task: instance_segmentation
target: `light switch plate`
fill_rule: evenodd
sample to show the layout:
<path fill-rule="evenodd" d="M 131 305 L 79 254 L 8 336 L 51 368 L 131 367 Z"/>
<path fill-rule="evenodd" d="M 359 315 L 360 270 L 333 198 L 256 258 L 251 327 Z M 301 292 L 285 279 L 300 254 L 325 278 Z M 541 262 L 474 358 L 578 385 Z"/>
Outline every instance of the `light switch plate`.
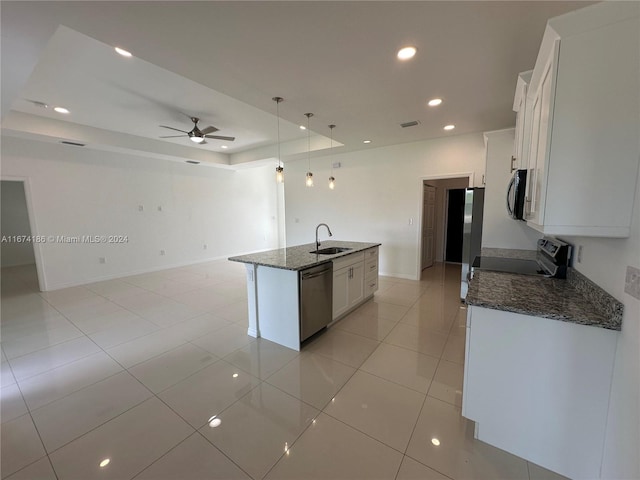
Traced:
<path fill-rule="evenodd" d="M 625 285 L 624 291 L 635 298 L 640 300 L 640 269 L 631 266 L 627 266 L 626 272 Z"/>

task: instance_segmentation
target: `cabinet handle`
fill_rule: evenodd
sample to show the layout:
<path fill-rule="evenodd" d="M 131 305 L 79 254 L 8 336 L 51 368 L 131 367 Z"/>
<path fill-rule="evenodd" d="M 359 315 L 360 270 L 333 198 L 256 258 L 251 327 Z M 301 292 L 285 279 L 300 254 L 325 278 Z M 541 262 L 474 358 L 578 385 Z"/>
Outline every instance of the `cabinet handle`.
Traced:
<path fill-rule="evenodd" d="M 376 268 L 376 265 L 375 264 L 370 266 L 370 270 L 372 270 Z"/>
<path fill-rule="evenodd" d="M 371 288 L 375 287 L 375 285 L 377 284 L 373 283 L 368 286 Z"/>

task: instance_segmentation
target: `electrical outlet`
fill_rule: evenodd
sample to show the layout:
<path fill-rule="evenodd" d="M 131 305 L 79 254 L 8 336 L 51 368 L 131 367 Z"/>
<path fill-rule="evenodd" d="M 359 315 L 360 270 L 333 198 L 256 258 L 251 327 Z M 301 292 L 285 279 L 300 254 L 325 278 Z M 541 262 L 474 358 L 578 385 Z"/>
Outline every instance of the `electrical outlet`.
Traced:
<path fill-rule="evenodd" d="M 208 247 L 207 244 L 204 244 L 203 247 L 204 250 L 207 250 Z"/>
<path fill-rule="evenodd" d="M 160 213 L 163 209 L 162 206 L 158 206 L 157 209 Z"/>
<path fill-rule="evenodd" d="M 101 264 L 105 264 L 106 262 L 106 257 L 99 257 L 99 263 Z"/>
<path fill-rule="evenodd" d="M 577 258 L 577 263 L 582 263 L 583 253 L 583 245 L 579 245 L 578 247 Z"/>
<path fill-rule="evenodd" d="M 635 298 L 640 300 L 640 269 L 631 266 L 627 266 L 626 272 L 625 283 L 625 287 L 624 291 Z"/>
<path fill-rule="evenodd" d="M 142 212 L 143 210 L 144 212 L 144 207 L 143 205 L 139 205 L 138 207 L 138 211 Z"/>
<path fill-rule="evenodd" d="M 409 218 L 408 225 L 411 225 L 409 226 L 413 225 L 413 218 Z"/>
<path fill-rule="evenodd" d="M 300 221 L 299 218 L 295 218 L 294 222 L 297 223 L 301 222 Z"/>
<path fill-rule="evenodd" d="M 165 255 L 165 250 L 160 250 L 160 255 L 163 256 Z"/>

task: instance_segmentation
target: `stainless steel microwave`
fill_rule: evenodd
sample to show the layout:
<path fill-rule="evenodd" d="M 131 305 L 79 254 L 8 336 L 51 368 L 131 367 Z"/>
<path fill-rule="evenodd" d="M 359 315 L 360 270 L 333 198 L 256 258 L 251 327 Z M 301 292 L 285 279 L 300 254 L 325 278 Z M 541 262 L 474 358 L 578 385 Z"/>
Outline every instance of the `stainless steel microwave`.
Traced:
<path fill-rule="evenodd" d="M 527 169 L 517 169 L 514 173 L 508 186 L 506 202 L 507 210 L 510 217 L 519 220 L 525 220 L 525 211 L 526 189 L 527 173 Z"/>

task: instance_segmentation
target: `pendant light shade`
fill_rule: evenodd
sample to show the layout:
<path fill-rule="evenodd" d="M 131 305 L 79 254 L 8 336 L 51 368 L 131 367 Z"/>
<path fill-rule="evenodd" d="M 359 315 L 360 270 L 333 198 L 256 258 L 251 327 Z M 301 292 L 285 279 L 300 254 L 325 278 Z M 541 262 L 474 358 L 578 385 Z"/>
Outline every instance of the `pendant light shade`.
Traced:
<path fill-rule="evenodd" d="M 334 129 L 336 125 L 332 124 L 328 126 L 331 134 L 330 136 L 331 140 L 330 147 L 330 155 L 331 169 L 331 173 L 329 179 L 329 184 L 328 184 L 330 189 L 333 190 L 335 189 L 335 178 L 333 175 L 333 129 Z"/>
<path fill-rule="evenodd" d="M 283 165 L 281 161 L 280 142 L 280 124 L 279 107 L 279 103 L 283 101 L 283 97 L 273 97 L 272 100 L 276 102 L 277 124 L 277 156 L 276 179 L 277 183 L 284 183 L 284 169 Z"/>
<path fill-rule="evenodd" d="M 313 113 L 306 113 L 304 114 L 307 118 L 307 122 L 308 144 L 308 170 L 306 176 L 305 185 L 308 187 L 313 187 L 314 185 L 313 178 L 313 174 L 310 167 L 310 134 L 311 132 L 309 127 L 310 119 L 313 115 Z"/>

